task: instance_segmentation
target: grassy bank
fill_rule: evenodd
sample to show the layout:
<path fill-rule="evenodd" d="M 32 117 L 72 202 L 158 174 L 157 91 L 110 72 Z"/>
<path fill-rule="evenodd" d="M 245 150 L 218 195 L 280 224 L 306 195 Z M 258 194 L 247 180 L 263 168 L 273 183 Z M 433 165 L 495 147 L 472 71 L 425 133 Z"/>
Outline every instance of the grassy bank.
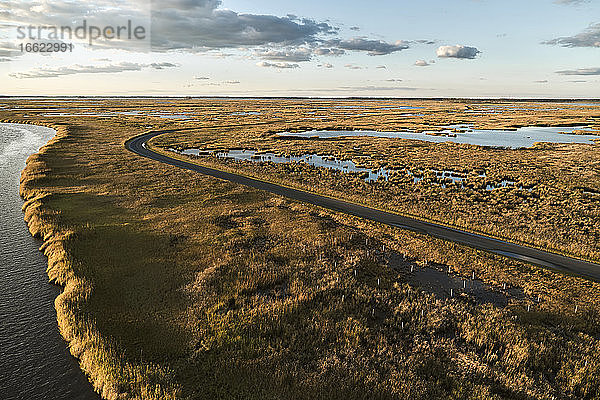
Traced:
<path fill-rule="evenodd" d="M 105 398 L 152 399 L 273 398 L 382 399 L 437 398 L 502 399 L 599 398 L 600 366 L 596 356 L 600 348 L 599 310 L 600 285 L 406 231 L 389 228 L 150 161 L 127 152 L 122 143 L 153 125 L 153 129 L 166 127 L 168 122 L 152 119 L 74 117 L 57 127 L 59 135 L 38 154 L 30 157 L 22 177 L 21 193 L 30 230 L 44 240 L 43 251 L 49 256 L 49 277 L 65 287 L 56 302 L 60 330 L 96 387 Z M 491 284 L 523 287 L 526 300 L 512 300 L 507 308 L 478 305 L 465 295 L 442 301 L 406 283 L 408 267 L 428 263 L 449 266 L 466 276 L 474 272 Z M 403 253 L 403 266 L 395 271 L 387 267 L 390 257 Z M 238 106 L 236 102 L 220 104 L 222 114 Z M 52 123 L 52 118 L 37 118 L 38 123 Z M 106 104 L 106 110 L 124 106 Z"/>

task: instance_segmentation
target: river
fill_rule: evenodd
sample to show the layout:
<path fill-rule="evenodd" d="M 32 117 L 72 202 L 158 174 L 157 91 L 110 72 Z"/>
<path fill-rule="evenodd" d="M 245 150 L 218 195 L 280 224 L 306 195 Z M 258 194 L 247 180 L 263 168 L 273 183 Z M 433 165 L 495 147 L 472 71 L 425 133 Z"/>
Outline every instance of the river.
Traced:
<path fill-rule="evenodd" d="M 0 124 L 0 213 L 2 232 L 0 239 L 0 253 L 2 257 L 0 264 L 0 396 L 3 400 L 24 399 L 46 399 L 59 400 L 100 399 L 79 367 L 77 360 L 70 355 L 66 343 L 59 334 L 54 306 L 54 301 L 61 289 L 50 284 L 46 273 L 47 259 L 38 249 L 41 243 L 32 238 L 23 219 L 22 201 L 19 195 L 19 178 L 27 157 L 38 150 L 54 135 L 54 131 L 48 128 L 30 125 Z"/>

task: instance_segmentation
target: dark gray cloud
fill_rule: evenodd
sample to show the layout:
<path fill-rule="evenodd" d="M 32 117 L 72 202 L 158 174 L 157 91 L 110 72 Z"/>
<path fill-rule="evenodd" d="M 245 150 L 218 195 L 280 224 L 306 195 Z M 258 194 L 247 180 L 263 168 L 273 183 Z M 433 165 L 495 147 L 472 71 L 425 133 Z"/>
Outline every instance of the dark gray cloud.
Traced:
<path fill-rule="evenodd" d="M 311 49 L 307 48 L 296 48 L 298 49 L 280 50 L 271 50 L 259 51 L 255 53 L 256 56 L 263 59 L 272 61 L 295 62 L 301 62 L 310 61 L 312 57 L 313 53 Z"/>
<path fill-rule="evenodd" d="M 35 78 L 46 78 L 57 77 L 67 75 L 101 73 L 118 73 L 128 71 L 139 71 L 146 68 L 160 69 L 176 67 L 176 65 L 171 63 L 158 63 L 144 64 L 125 62 L 115 64 L 99 65 L 76 65 L 51 68 L 36 68 L 28 71 L 11 73 L 9 76 L 20 79 Z"/>
<path fill-rule="evenodd" d="M 163 62 L 159 63 L 153 63 L 149 64 L 149 66 L 155 69 L 160 69 L 176 67 L 178 65 L 171 63 L 166 62 Z"/>
<path fill-rule="evenodd" d="M 558 45 L 564 47 L 600 47 L 600 23 L 596 23 L 591 25 L 586 29 L 582 32 L 574 36 L 562 37 L 550 40 L 543 42 L 543 44 L 554 45 Z"/>
<path fill-rule="evenodd" d="M 217 48 L 233 48 L 245 46 L 260 46 L 278 44 L 298 45 L 315 42 L 319 35 L 334 34 L 339 30 L 327 23 L 305 18 L 301 19 L 293 15 L 282 17 L 268 15 L 244 14 L 225 9 L 218 9 L 222 2 L 215 0 L 168 0 L 167 2 L 157 1 L 152 13 L 152 44 L 154 49 L 159 50 Z"/>
<path fill-rule="evenodd" d="M 314 56 L 339 56 L 345 54 L 344 50 L 334 48 L 318 47 L 295 47 L 297 48 L 277 49 L 269 49 L 256 51 L 255 56 L 262 59 L 270 61 L 291 62 L 304 62 L 311 61 Z"/>
<path fill-rule="evenodd" d="M 65 0 L 43 1 L 33 3 L 19 0 L 3 0 L 0 6 L 0 19 L 5 26 L 31 25 L 52 26 L 74 26 L 81 23 L 84 17 L 89 25 L 110 26 L 125 24 L 129 18 L 136 24 L 144 25 L 151 34 L 151 45 L 155 51 L 179 50 L 194 51 L 221 48 L 233 48 L 279 44 L 298 45 L 306 43 L 314 43 L 321 34 L 323 40 L 330 34 L 335 34 L 339 29 L 327 23 L 305 18 L 301 19 L 291 15 L 282 17 L 244 13 L 219 8 L 223 2 L 219 0 L 153 0 L 152 5 L 146 0 L 134 0 L 127 2 L 120 0 L 99 0 L 92 2 Z M 132 41 L 99 41 L 94 45 L 100 47 L 109 45 L 113 47 L 133 45 Z"/>
<path fill-rule="evenodd" d="M 372 56 L 389 54 L 409 48 L 409 42 L 399 41 L 394 43 L 362 37 L 347 39 L 339 37 L 340 29 L 327 22 L 290 15 L 282 17 L 271 15 L 240 13 L 223 8 L 222 0 L 133 0 L 126 2 L 122 0 L 97 0 L 93 2 L 69 0 L 40 1 L 35 3 L 19 0 L 2 0 L 0 7 L 0 19 L 4 28 L 9 30 L 24 23 L 38 26 L 78 26 L 85 18 L 89 25 L 106 26 L 122 25 L 129 19 L 146 27 L 151 34 L 144 44 L 126 40 L 114 41 L 100 39 L 94 42 L 94 48 L 115 48 L 132 51 L 147 51 L 151 49 L 156 52 L 179 51 L 192 53 L 234 49 L 252 52 L 259 58 L 269 62 L 284 63 L 297 63 L 310 61 L 315 57 L 340 56 L 350 51 L 364 52 Z M 0 46 L 0 58 L 9 58 L 17 55 L 12 47 Z M 359 27 L 351 26 L 351 30 L 356 31 Z"/>
<path fill-rule="evenodd" d="M 408 42 L 402 41 L 398 41 L 394 43 L 389 43 L 379 40 L 372 40 L 364 38 L 355 38 L 347 40 L 335 39 L 325 42 L 325 46 L 336 47 L 343 50 L 354 51 L 363 51 L 372 56 L 379 55 L 385 55 L 410 48 L 409 47 Z"/>
<path fill-rule="evenodd" d="M 600 75 L 600 68 L 579 68 L 581 69 L 556 71 L 557 74 L 562 75 L 568 76 L 577 75 L 587 75 L 585 76 L 594 75 Z"/>
<path fill-rule="evenodd" d="M 441 46 L 437 49 L 436 53 L 438 57 L 443 58 L 473 59 L 478 55 L 476 54 L 482 53 L 476 48 L 467 46 L 459 45 L 453 46 Z"/>

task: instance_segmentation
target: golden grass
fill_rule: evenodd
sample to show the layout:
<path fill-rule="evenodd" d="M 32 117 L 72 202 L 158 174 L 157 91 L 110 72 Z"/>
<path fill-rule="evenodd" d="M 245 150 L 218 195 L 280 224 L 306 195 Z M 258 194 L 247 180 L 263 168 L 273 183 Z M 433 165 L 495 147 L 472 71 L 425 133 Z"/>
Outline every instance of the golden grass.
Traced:
<path fill-rule="evenodd" d="M 59 135 L 38 154 L 31 157 L 23 173 L 21 189 L 29 229 L 45 241 L 41 248 L 49 258 L 49 277 L 65 287 L 56 302 L 59 328 L 98 391 L 107 399 L 205 399 L 224 398 L 273 399 L 462 398 L 470 399 L 533 398 L 598 398 L 600 383 L 598 308 L 600 285 L 443 241 L 345 216 L 137 157 L 123 148 L 125 140 L 146 130 L 197 124 L 166 121 L 150 117 L 64 117 L 60 126 L 50 117 L 36 116 L 35 123 L 55 125 Z M 405 253 L 408 263 L 435 263 L 450 265 L 465 277 L 474 270 L 485 282 L 523 287 L 527 295 L 543 299 L 527 312 L 527 302 L 513 301 L 506 309 L 477 305 L 460 297 L 443 302 L 405 283 L 405 272 L 388 269 L 386 260 L 392 252 Z M 308 107 L 314 104 L 203 100 L 183 100 L 174 104 L 171 109 L 204 111 L 203 124 L 215 124 L 212 118 L 246 109 Z M 96 101 L 95 111 L 161 108 L 153 101 L 83 100 L 79 103 L 47 105 L 34 101 L 17 103 L 37 107 L 74 109 Z M 241 139 L 234 128 L 212 132 L 214 144 Z M 26 111 L 0 110 L 0 118 L 24 121 Z M 251 123 L 256 116 L 236 116 L 217 123 L 224 125 Z"/>

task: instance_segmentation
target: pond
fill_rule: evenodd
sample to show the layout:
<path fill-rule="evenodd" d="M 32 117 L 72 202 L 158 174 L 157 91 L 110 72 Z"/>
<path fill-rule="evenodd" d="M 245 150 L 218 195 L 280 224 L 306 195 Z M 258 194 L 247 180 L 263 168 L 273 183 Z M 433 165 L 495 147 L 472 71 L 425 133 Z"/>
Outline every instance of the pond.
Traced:
<path fill-rule="evenodd" d="M 499 147 L 515 149 L 532 147 L 536 142 L 563 143 L 577 143 L 592 144 L 594 140 L 599 140 L 600 136 L 590 134 L 583 135 L 569 134 L 574 131 L 589 130 L 587 126 L 563 127 L 524 127 L 513 130 L 492 130 L 474 129 L 469 125 L 450 125 L 445 127 L 440 131 L 412 132 L 408 131 L 390 132 L 383 132 L 368 130 L 345 131 L 331 130 L 316 130 L 301 132 L 281 132 L 276 134 L 281 137 L 324 138 L 355 137 L 364 136 L 388 138 L 409 139 L 438 143 L 449 142 L 468 144 L 490 147 Z"/>
<path fill-rule="evenodd" d="M 360 175 L 365 182 L 388 181 L 392 175 L 398 176 L 403 175 L 408 176 L 414 184 L 419 184 L 428 178 L 426 183 L 446 188 L 450 182 L 457 188 L 468 189 L 470 182 L 487 191 L 495 190 L 501 188 L 511 187 L 521 190 L 526 189 L 531 191 L 530 187 L 526 188 L 513 180 L 505 179 L 496 182 L 488 181 L 485 172 L 481 173 L 466 174 L 455 171 L 431 169 L 412 171 L 408 168 L 392 170 L 388 169 L 371 169 L 358 166 L 352 160 L 341 160 L 333 156 L 312 154 L 295 155 L 280 155 L 270 152 L 258 152 L 254 150 L 248 150 L 208 151 L 192 148 L 179 151 L 170 147 L 169 150 L 180 154 L 200 157 L 205 156 L 212 156 L 223 159 L 229 159 L 257 163 L 266 163 L 270 162 L 279 164 L 286 163 L 304 163 L 311 166 L 331 169 L 347 173 L 355 173 Z"/>

